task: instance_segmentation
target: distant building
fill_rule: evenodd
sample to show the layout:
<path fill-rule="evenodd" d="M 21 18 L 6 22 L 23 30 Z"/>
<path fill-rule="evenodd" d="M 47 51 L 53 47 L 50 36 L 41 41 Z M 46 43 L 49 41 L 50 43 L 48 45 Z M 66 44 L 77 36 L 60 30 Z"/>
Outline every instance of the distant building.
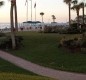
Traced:
<path fill-rule="evenodd" d="M 20 28 L 20 29 L 23 28 L 25 29 L 23 30 L 30 31 L 36 31 L 43 30 L 44 24 L 44 23 L 39 22 L 41 21 L 25 21 L 27 22 L 23 22 L 23 24 Z"/>

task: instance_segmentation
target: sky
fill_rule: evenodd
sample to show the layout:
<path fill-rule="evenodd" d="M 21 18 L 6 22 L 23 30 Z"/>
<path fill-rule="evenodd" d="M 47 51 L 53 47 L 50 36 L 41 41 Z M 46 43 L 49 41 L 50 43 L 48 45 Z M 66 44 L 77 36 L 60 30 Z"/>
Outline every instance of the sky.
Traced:
<path fill-rule="evenodd" d="M 48 23 L 52 22 L 52 18 L 51 15 L 55 15 L 56 19 L 56 22 L 61 22 L 59 23 L 64 22 L 68 22 L 68 5 L 63 2 L 63 0 L 32 0 L 32 16 L 32 20 L 35 21 L 35 10 L 34 5 L 36 1 L 36 19 L 37 21 L 41 21 L 42 19 L 40 15 L 40 12 L 44 12 L 44 17 L 43 15 L 44 22 Z M 5 22 L 9 23 L 10 21 L 10 0 L 2 0 L 5 2 L 3 6 L 1 7 L 0 8 L 0 23 L 5 23 Z M 22 22 L 26 21 L 26 17 L 27 7 L 25 4 L 26 0 L 17 0 L 17 6 L 18 18 L 18 22 Z M 31 20 L 31 1 L 29 0 L 28 1 L 28 20 Z M 76 16 L 76 11 L 71 10 L 71 17 L 73 20 Z M 80 14 L 82 14 L 82 12 L 80 9 Z M 85 9 L 85 15 L 86 13 L 86 7 Z M 83 0 L 78 0 L 81 1 L 85 1 Z"/>

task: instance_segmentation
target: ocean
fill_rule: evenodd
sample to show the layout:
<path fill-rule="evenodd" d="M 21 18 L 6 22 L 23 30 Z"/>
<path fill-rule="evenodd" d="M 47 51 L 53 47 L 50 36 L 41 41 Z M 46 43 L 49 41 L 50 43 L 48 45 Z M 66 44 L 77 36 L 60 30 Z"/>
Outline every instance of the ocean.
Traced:
<path fill-rule="evenodd" d="M 27 23 L 23 24 L 24 23 L 18 23 L 18 28 L 23 27 L 28 27 L 33 26 L 34 27 L 39 26 L 39 28 L 42 24 L 41 23 L 36 25 L 33 24 L 31 25 Z M 0 23 L 0 29 L 3 29 L 10 28 L 10 23 Z M 66 23 L 57 23 L 54 25 L 60 26 L 64 26 L 65 27 L 69 25 Z M 44 25 L 49 25 L 47 26 L 51 25 L 50 26 L 52 25 L 52 27 L 53 25 L 49 23 L 44 23 Z"/>
<path fill-rule="evenodd" d="M 18 29 L 20 32 L 23 27 L 23 31 L 39 31 L 40 29 L 40 27 L 44 27 L 42 24 L 34 24 L 22 23 L 18 23 Z M 10 23 L 0 23 L 0 32 L 5 32 L 3 33 L 10 32 L 11 31 L 10 27 L 11 29 Z M 43 29 L 44 28 L 42 28 L 42 29 Z"/>
<path fill-rule="evenodd" d="M 0 29 L 10 28 L 10 23 L 0 23 Z M 23 26 L 23 23 L 18 23 L 18 27 L 19 27 Z"/>

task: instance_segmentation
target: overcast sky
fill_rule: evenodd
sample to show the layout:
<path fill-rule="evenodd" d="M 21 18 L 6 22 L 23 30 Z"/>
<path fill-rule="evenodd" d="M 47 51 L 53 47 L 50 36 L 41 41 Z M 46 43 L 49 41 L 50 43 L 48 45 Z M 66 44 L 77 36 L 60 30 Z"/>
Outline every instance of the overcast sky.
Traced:
<path fill-rule="evenodd" d="M 33 14 L 32 18 L 34 22 L 35 18 L 35 12 L 34 5 L 36 1 L 36 12 L 37 20 L 41 21 L 41 19 L 40 12 L 44 12 L 45 13 L 44 16 L 44 22 L 51 22 L 52 20 L 52 19 L 51 15 L 55 15 L 56 17 L 56 22 L 67 22 L 68 20 L 68 5 L 67 5 L 62 1 L 64 0 L 32 0 L 32 3 L 33 3 L 32 6 L 32 14 L 33 12 L 32 16 Z M 10 22 L 10 1 L 8 0 L 2 0 L 5 1 L 4 7 L 3 5 L 0 9 L 0 22 Z M 18 22 L 21 22 L 26 21 L 26 13 L 27 7 L 26 9 L 25 2 L 27 0 L 17 0 L 17 4 L 18 16 Z M 29 14 L 28 20 L 31 20 L 31 1 L 29 0 L 28 1 L 29 3 L 28 8 L 29 6 L 28 11 L 28 16 Z M 72 15 L 71 14 L 72 18 L 73 20 L 76 16 L 76 11 L 71 11 Z M 81 10 L 80 9 L 80 14 L 82 14 Z M 86 7 L 85 9 L 85 15 L 86 13 Z M 82 1 L 84 0 L 80 0 L 78 1 Z"/>

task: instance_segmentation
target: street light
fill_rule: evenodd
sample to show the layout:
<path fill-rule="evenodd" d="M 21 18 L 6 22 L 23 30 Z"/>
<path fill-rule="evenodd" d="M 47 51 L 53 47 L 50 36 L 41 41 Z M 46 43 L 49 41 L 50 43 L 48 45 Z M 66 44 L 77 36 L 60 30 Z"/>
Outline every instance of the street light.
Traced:
<path fill-rule="evenodd" d="M 27 11 L 26 15 L 27 19 L 26 17 L 27 21 L 28 21 L 28 0 L 26 0 L 25 5 L 27 4 Z M 32 20 L 32 0 L 30 0 L 31 2 L 31 22 Z"/>

